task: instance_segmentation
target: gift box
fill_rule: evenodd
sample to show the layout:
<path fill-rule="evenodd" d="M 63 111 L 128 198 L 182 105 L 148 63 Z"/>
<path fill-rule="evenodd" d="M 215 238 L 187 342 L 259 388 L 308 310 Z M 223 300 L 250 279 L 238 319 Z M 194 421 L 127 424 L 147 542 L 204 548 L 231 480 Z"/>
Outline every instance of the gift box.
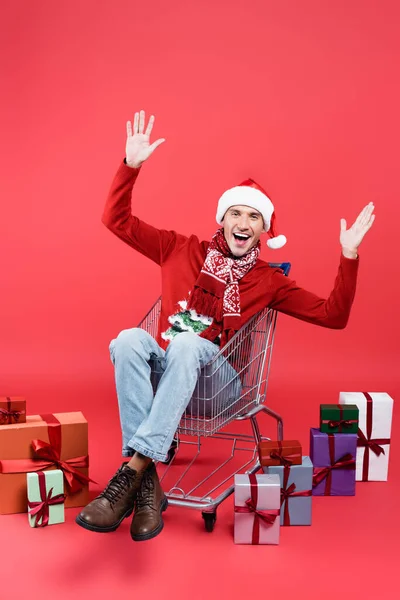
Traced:
<path fill-rule="evenodd" d="M 28 517 L 29 523 L 32 527 L 43 527 L 49 525 L 61 523 L 65 522 L 64 503 L 65 498 L 64 491 L 64 481 L 63 472 L 58 469 L 53 470 L 27 474 Z"/>
<path fill-rule="evenodd" d="M 391 430 L 393 407 L 393 400 L 388 393 L 349 392 L 340 392 L 339 403 L 344 406 L 350 404 L 356 404 L 359 409 L 359 422 L 356 463 L 356 481 L 387 481 L 389 460 Z"/>
<path fill-rule="evenodd" d="M 348 496 L 355 495 L 355 460 L 357 448 L 357 434 L 326 434 L 317 429 L 312 428 L 310 431 L 310 457 L 314 466 L 313 473 L 313 487 L 312 494 L 318 496 L 324 495 L 337 496 Z"/>
<path fill-rule="evenodd" d="M 26 400 L 21 397 L 0 397 L 0 426 L 10 424 L 21 423 L 26 422 Z"/>
<path fill-rule="evenodd" d="M 267 440 L 259 443 L 258 446 L 258 453 L 261 466 L 267 466 L 290 465 L 301 464 L 302 460 L 302 448 L 300 442 L 296 440 L 291 440 L 275 441 Z"/>
<path fill-rule="evenodd" d="M 279 544 L 280 524 L 280 481 L 278 475 L 258 474 L 239 474 L 235 476 L 234 505 L 234 541 L 238 544 Z"/>
<path fill-rule="evenodd" d="M 296 525 L 311 525 L 312 509 L 312 497 L 313 465 L 309 456 L 303 456 L 301 465 L 264 467 L 264 472 L 268 474 L 276 474 L 280 477 L 281 492 L 281 503 L 280 524 L 285 526 Z"/>
<path fill-rule="evenodd" d="M 320 431 L 327 433 L 357 433 L 358 429 L 359 411 L 357 405 L 353 404 L 340 404 L 336 405 L 332 404 L 320 404 Z"/>
<path fill-rule="evenodd" d="M 88 474 L 88 423 L 81 412 L 62 413 L 28 416 L 25 423 L 19 423 L 0 427 L 0 514 L 7 514 L 23 512 L 27 512 L 27 490 L 26 473 L 58 468 L 62 470 L 64 477 L 66 498 L 65 507 L 78 507 L 86 505 L 89 501 L 88 486 L 89 479 Z"/>

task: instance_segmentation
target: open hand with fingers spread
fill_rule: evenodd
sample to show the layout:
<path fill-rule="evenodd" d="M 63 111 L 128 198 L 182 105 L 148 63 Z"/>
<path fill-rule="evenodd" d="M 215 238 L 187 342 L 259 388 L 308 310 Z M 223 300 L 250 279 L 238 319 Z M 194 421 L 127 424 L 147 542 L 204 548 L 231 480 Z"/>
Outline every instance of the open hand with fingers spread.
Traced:
<path fill-rule="evenodd" d="M 371 201 L 361 212 L 351 227 L 347 230 L 347 224 L 345 219 L 341 219 L 340 224 L 341 228 L 340 233 L 340 242 L 344 256 L 351 258 L 355 258 L 357 255 L 357 250 L 367 232 L 372 226 L 375 219 L 374 210 L 374 205 Z"/>
<path fill-rule="evenodd" d="M 146 161 L 158 146 L 165 142 L 165 138 L 160 138 L 150 145 L 150 135 L 156 118 L 152 115 L 145 130 L 145 113 L 142 109 L 141 113 L 135 112 L 133 126 L 131 121 L 127 121 L 126 162 L 128 166 L 135 168 L 140 167 L 144 161 Z"/>

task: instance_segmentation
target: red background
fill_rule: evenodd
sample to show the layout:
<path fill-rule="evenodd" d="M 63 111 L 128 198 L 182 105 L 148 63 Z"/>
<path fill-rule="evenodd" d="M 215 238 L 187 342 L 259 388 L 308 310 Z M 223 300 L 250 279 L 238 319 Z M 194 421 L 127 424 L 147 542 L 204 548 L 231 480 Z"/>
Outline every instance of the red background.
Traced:
<path fill-rule="evenodd" d="M 303 287 L 324 296 L 331 291 L 340 258 L 339 221 L 342 216 L 351 224 L 363 206 L 372 200 L 376 205 L 376 222 L 360 248 L 359 284 L 350 322 L 344 331 L 330 331 L 279 315 L 269 389 L 269 404 L 284 415 L 287 437 L 300 438 L 308 450 L 308 428 L 317 424 L 319 402 L 335 402 L 340 390 L 388 391 L 394 398 L 399 390 L 398 351 L 399 326 L 398 245 L 399 217 L 398 147 L 400 118 L 398 4 L 394 1 L 306 1 L 188 2 L 70 1 L 66 2 L 7 0 L 0 5 L 2 72 L 1 116 L 1 239 L 0 395 L 26 395 L 30 413 L 82 410 L 89 421 L 92 474 L 102 487 L 119 462 L 120 443 L 112 367 L 108 355 L 108 342 L 122 329 L 136 325 L 158 295 L 160 283 L 157 267 L 112 236 L 100 222 L 106 194 L 125 149 L 125 122 L 140 108 L 157 115 L 153 138 L 167 138 L 143 168 L 136 190 L 135 214 L 155 225 L 209 238 L 215 230 L 216 202 L 223 191 L 250 175 L 268 190 L 276 206 L 279 232 L 288 235 L 288 245 L 280 251 L 263 250 L 264 259 L 292 261 L 292 275 Z M 253 552 L 235 547 L 223 522 L 211 541 L 196 525 L 189 532 L 182 524 L 199 517 L 173 508 L 166 532 L 151 544 L 166 578 L 177 559 L 165 564 L 166 538 L 176 544 L 177 526 L 191 549 L 201 538 L 198 570 L 205 570 L 200 558 L 217 547 L 230 548 L 232 561 L 257 563 Z M 398 486 L 398 446 L 394 438 L 390 483 L 362 487 L 367 506 L 385 505 Z M 304 541 L 304 528 L 284 532 L 281 548 L 298 553 Z M 320 509 L 326 511 L 319 537 L 338 506 L 349 507 L 349 499 L 328 500 Z M 61 530 L 96 544 L 92 536 L 77 530 L 71 517 L 65 528 L 51 528 L 62 546 Z M 25 515 L 0 520 L 13 537 L 17 525 L 26 533 Z M 123 543 L 119 533 L 102 540 L 105 553 Z M 125 549 L 136 556 L 136 548 L 127 540 Z M 365 505 L 359 500 L 357 514 L 365 512 Z M 231 505 L 224 520 L 231 526 Z M 389 529 L 379 531 L 388 543 Z M 340 561 L 340 540 L 335 556 Z M 264 548 L 270 562 L 274 554 Z"/>

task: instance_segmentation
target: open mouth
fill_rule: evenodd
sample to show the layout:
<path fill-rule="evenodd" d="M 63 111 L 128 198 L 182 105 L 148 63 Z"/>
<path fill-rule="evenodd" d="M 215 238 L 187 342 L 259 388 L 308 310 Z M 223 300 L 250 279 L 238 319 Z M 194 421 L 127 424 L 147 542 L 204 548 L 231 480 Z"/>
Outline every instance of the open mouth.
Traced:
<path fill-rule="evenodd" d="M 246 234 L 238 233 L 233 233 L 233 235 L 236 241 L 242 244 L 245 244 L 250 238 L 250 236 Z"/>

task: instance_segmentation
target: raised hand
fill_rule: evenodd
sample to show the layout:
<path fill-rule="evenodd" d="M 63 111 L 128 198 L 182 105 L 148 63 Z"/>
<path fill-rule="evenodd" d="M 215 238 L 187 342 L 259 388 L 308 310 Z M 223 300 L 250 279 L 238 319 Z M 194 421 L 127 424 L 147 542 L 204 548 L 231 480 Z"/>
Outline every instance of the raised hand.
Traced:
<path fill-rule="evenodd" d="M 150 135 L 154 125 L 155 117 L 152 115 L 149 120 L 146 130 L 145 129 L 145 113 L 142 109 L 139 114 L 137 111 L 134 116 L 133 127 L 131 121 L 127 122 L 126 160 L 127 166 L 139 168 L 144 161 L 148 159 L 155 149 L 165 141 L 165 139 L 161 138 L 150 144 Z"/>
<path fill-rule="evenodd" d="M 357 254 L 357 250 L 365 235 L 372 226 L 376 216 L 373 213 L 375 206 L 371 201 L 361 212 L 351 227 L 347 230 L 347 224 L 345 219 L 341 219 L 340 224 L 341 227 L 340 232 L 340 242 L 344 253 Z"/>

